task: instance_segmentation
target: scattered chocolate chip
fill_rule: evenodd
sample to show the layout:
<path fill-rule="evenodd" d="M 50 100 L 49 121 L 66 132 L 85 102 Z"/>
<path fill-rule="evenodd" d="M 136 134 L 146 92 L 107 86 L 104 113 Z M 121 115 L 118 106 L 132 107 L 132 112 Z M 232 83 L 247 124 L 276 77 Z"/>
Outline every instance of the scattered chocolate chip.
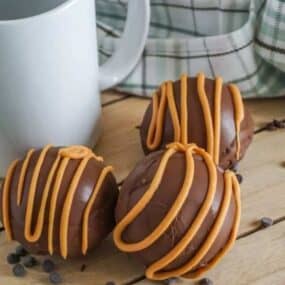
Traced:
<path fill-rule="evenodd" d="M 39 264 L 35 257 L 31 256 L 28 256 L 24 257 L 23 261 L 23 265 L 27 268 L 30 268 L 35 266 Z"/>
<path fill-rule="evenodd" d="M 243 181 L 243 176 L 241 174 L 237 173 L 236 176 L 239 183 L 240 185 Z"/>
<path fill-rule="evenodd" d="M 163 284 L 168 285 L 172 285 L 177 284 L 178 278 L 170 278 L 165 280 L 164 279 Z"/>
<path fill-rule="evenodd" d="M 28 253 L 25 248 L 21 245 L 20 245 L 16 247 L 15 252 L 18 256 L 23 257 L 27 255 Z"/>
<path fill-rule="evenodd" d="M 263 217 L 261 220 L 261 224 L 263 228 L 267 228 L 273 225 L 274 222 L 271 218 L 267 217 Z"/>
<path fill-rule="evenodd" d="M 80 269 L 81 272 L 84 272 L 87 266 L 85 265 L 87 264 L 82 264 L 82 265 Z"/>
<path fill-rule="evenodd" d="M 49 276 L 49 279 L 50 283 L 54 284 L 58 284 L 62 282 L 62 278 L 60 274 L 59 273 L 54 271 L 55 272 L 51 272 Z"/>
<path fill-rule="evenodd" d="M 8 255 L 6 259 L 9 264 L 15 264 L 19 262 L 20 260 L 20 256 L 16 255 L 18 254 L 12 253 Z"/>
<path fill-rule="evenodd" d="M 55 265 L 53 261 L 49 259 L 47 259 L 43 261 L 42 266 L 43 270 L 48 273 L 49 273 L 55 270 Z"/>
<path fill-rule="evenodd" d="M 277 129 L 276 125 L 272 122 L 268 123 L 266 126 L 266 130 L 271 131 L 273 131 Z"/>
<path fill-rule="evenodd" d="M 237 163 L 233 163 L 230 167 L 230 170 L 236 173 L 238 170 L 238 162 L 235 162 Z"/>
<path fill-rule="evenodd" d="M 281 167 L 285 167 L 285 161 L 284 161 L 280 163 Z"/>
<path fill-rule="evenodd" d="M 208 278 L 204 278 L 199 281 L 199 285 L 213 285 L 214 284 L 212 280 Z"/>
<path fill-rule="evenodd" d="M 108 281 L 108 283 L 107 281 L 105 285 L 116 285 L 116 283 L 112 281 Z"/>
<path fill-rule="evenodd" d="M 281 129 L 279 128 L 284 128 L 285 126 L 285 125 L 284 121 L 280 120 L 275 120 L 277 119 L 273 120 L 273 122 L 272 122 L 275 127 Z"/>
<path fill-rule="evenodd" d="M 23 265 L 22 265 L 18 263 L 19 264 L 14 265 L 12 269 L 13 274 L 17 277 L 21 277 L 25 276 L 26 272 L 26 271 Z"/>

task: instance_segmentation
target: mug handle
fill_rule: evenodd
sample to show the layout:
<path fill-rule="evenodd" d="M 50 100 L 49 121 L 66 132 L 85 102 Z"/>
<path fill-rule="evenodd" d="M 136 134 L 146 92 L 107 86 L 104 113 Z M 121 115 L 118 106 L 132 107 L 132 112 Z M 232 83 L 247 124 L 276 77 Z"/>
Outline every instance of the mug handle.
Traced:
<path fill-rule="evenodd" d="M 150 17 L 150 0 L 129 0 L 126 25 L 118 48 L 108 61 L 99 68 L 99 80 L 100 90 L 104 90 L 113 86 L 120 82 L 130 73 L 137 63 L 143 51 L 147 39 Z"/>

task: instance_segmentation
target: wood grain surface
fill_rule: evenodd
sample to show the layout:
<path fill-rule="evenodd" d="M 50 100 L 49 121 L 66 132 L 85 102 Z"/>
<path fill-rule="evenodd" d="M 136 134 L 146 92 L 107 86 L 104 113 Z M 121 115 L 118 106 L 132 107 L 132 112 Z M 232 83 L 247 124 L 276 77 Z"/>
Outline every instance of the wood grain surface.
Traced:
<path fill-rule="evenodd" d="M 254 136 L 254 140 L 245 158 L 240 165 L 239 172 L 243 175 L 242 192 L 242 218 L 238 241 L 230 254 L 208 275 L 217 285 L 285 285 L 285 129 L 271 132 L 263 132 Z M 122 182 L 138 161 L 144 156 L 141 147 L 138 127 L 141 122 L 145 110 L 150 101 L 149 100 L 108 92 L 102 95 L 103 115 L 103 131 L 100 141 L 94 149 L 96 153 L 104 156 L 106 163 L 114 166 L 118 184 Z M 105 285 L 107 281 L 114 281 L 117 285 L 136 284 L 140 285 L 157 284 L 144 279 L 144 272 L 142 267 L 131 258 L 115 249 L 110 236 L 109 239 L 103 242 L 102 246 L 85 259 L 65 262 L 59 259 L 55 259 L 58 269 L 64 280 L 63 284 Z M 41 268 L 31 269 L 24 278 L 15 278 L 11 272 L 11 266 L 6 263 L 6 255 L 15 248 L 16 243 L 10 243 L 5 240 L 5 235 L 3 230 L 0 234 L 0 284 L 18 285 L 25 284 L 49 284 L 47 274 L 42 272 Z M 247 100 L 246 104 L 251 111 L 258 129 L 271 120 L 285 118 L 285 99 Z M 266 216 L 274 219 L 275 225 L 265 230 L 260 229 L 260 218 Z M 199 284 L 196 282 L 182 280 L 179 284 Z M 85 272 L 79 272 L 83 263 L 87 266 Z"/>

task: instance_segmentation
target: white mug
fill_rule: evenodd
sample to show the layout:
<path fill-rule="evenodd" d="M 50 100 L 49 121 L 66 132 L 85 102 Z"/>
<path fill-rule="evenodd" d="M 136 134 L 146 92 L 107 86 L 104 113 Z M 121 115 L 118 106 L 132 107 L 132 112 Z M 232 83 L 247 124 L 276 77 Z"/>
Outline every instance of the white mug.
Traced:
<path fill-rule="evenodd" d="M 150 15 L 149 0 L 129 0 L 128 15 L 125 30 L 118 49 L 108 62 L 99 67 L 98 62 L 96 30 L 96 18 L 94 0 L 0 0 L 0 174 L 2 178 L 8 165 L 14 159 L 22 155 L 30 147 L 41 147 L 48 143 L 59 145 L 81 144 L 90 145 L 95 143 L 100 131 L 100 125 L 101 105 L 99 92 L 118 83 L 125 78 L 134 67 L 142 52 L 147 36 Z"/>

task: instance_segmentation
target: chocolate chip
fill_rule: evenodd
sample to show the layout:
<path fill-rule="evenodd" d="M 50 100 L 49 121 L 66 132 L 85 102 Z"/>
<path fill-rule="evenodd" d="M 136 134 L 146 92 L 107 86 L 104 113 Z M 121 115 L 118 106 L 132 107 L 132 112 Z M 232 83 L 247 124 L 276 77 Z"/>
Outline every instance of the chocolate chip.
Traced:
<path fill-rule="evenodd" d="M 284 126 L 285 126 L 283 121 L 279 120 L 275 120 L 277 119 L 273 120 L 273 122 L 272 122 L 275 127 L 281 129 L 279 128 L 284 128 Z"/>
<path fill-rule="evenodd" d="M 265 130 L 272 131 L 273 131 L 277 129 L 276 125 L 272 122 L 271 122 L 267 124 L 265 128 L 267 129 Z"/>
<path fill-rule="evenodd" d="M 55 267 L 55 265 L 53 261 L 49 259 L 47 259 L 43 261 L 42 266 L 42 267 L 45 272 L 49 273 L 53 271 L 54 271 Z"/>
<path fill-rule="evenodd" d="M 20 260 L 20 256 L 16 255 L 18 254 L 12 253 L 8 255 L 6 259 L 9 264 L 15 264 L 19 262 Z"/>
<path fill-rule="evenodd" d="M 212 280 L 208 278 L 204 278 L 199 281 L 199 285 L 213 285 L 214 284 Z"/>
<path fill-rule="evenodd" d="M 21 245 L 20 245 L 16 247 L 15 252 L 18 256 L 22 257 L 27 255 L 28 253 L 25 248 Z"/>
<path fill-rule="evenodd" d="M 23 265 L 22 265 L 18 263 L 19 264 L 14 265 L 12 269 L 13 274 L 17 277 L 21 277 L 25 276 L 26 272 L 26 271 Z"/>
<path fill-rule="evenodd" d="M 39 264 L 37 260 L 32 256 L 28 256 L 24 257 L 23 261 L 23 265 L 27 268 L 30 268 L 35 266 Z"/>
<path fill-rule="evenodd" d="M 163 284 L 168 285 L 172 285 L 177 284 L 178 278 L 170 278 L 165 280 L 164 279 Z"/>
<path fill-rule="evenodd" d="M 242 175 L 237 173 L 236 176 L 239 183 L 240 185 L 243 181 L 243 176 Z"/>
<path fill-rule="evenodd" d="M 238 162 L 234 162 L 236 163 L 232 163 L 230 167 L 230 170 L 236 173 L 238 170 Z"/>
<path fill-rule="evenodd" d="M 106 285 L 116 285 L 116 283 L 112 281 L 109 281 L 104 284 Z"/>
<path fill-rule="evenodd" d="M 86 264 L 82 264 L 81 268 L 80 269 L 81 272 L 84 272 L 86 268 Z"/>
<path fill-rule="evenodd" d="M 60 274 L 59 273 L 54 271 L 55 272 L 51 272 L 49 276 L 49 279 L 50 283 L 54 284 L 58 284 L 62 282 L 62 278 Z"/>
<path fill-rule="evenodd" d="M 261 225 L 263 228 L 267 228 L 273 225 L 274 222 L 271 218 L 267 217 L 263 217 L 261 220 Z"/>

